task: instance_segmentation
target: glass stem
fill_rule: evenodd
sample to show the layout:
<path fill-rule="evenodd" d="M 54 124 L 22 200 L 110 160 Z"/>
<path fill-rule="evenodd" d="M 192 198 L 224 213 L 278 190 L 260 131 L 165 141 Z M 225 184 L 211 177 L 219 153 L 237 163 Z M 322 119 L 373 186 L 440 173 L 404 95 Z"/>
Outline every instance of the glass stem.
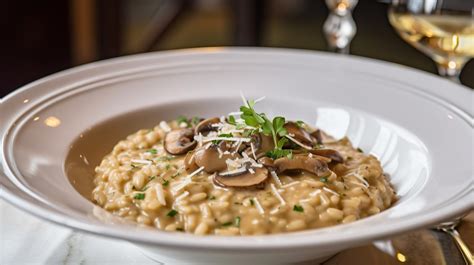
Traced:
<path fill-rule="evenodd" d="M 463 65 L 464 64 L 460 64 L 453 61 L 449 61 L 448 63 L 437 63 L 438 71 L 439 75 L 457 83 L 461 83 L 459 78 Z"/>

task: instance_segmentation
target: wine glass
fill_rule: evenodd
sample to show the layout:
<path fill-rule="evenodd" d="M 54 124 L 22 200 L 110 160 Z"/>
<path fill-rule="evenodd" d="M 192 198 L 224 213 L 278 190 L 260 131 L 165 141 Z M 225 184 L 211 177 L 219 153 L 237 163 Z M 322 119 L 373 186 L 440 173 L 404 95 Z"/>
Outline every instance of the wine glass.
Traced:
<path fill-rule="evenodd" d="M 433 59 L 437 64 L 439 74 L 452 80 L 459 82 L 459 76 L 464 64 L 474 56 L 474 0 L 392 0 L 388 13 L 390 23 L 404 40 Z"/>

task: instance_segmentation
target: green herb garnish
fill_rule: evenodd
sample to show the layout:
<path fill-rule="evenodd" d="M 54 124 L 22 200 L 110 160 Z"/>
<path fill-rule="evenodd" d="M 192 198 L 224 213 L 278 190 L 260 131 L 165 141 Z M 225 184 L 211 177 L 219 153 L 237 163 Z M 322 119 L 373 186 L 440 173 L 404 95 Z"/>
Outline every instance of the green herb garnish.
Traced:
<path fill-rule="evenodd" d="M 221 224 L 221 226 L 230 226 L 234 223 L 232 222 L 228 222 Z"/>
<path fill-rule="evenodd" d="M 139 200 L 143 200 L 145 197 L 145 193 L 136 193 L 133 198 Z"/>
<path fill-rule="evenodd" d="M 234 222 L 236 227 L 240 227 L 240 224 L 241 220 L 240 216 L 239 216 L 235 217 L 235 218 Z"/>
<path fill-rule="evenodd" d="M 236 121 L 234 115 L 233 117 L 232 115 L 228 117 L 227 122 L 232 125 L 236 125 Z"/>
<path fill-rule="evenodd" d="M 175 158 L 173 157 L 175 156 L 170 156 L 168 155 L 166 156 L 162 156 L 155 159 L 158 161 L 170 161 Z"/>
<path fill-rule="evenodd" d="M 168 186 L 169 184 L 169 180 L 164 180 L 162 184 L 164 186 Z"/>
<path fill-rule="evenodd" d="M 328 182 L 328 178 L 326 177 L 321 177 L 320 180 L 321 182 L 326 183 Z"/>
<path fill-rule="evenodd" d="M 359 146 L 357 149 L 358 152 L 363 153 L 364 152 Z"/>
<path fill-rule="evenodd" d="M 297 121 L 296 122 L 296 123 L 300 128 L 304 126 L 305 123 L 303 121 L 299 120 Z"/>
<path fill-rule="evenodd" d="M 300 212 L 304 212 L 304 208 L 300 205 L 296 205 L 296 203 L 293 208 L 293 211 Z"/>
<path fill-rule="evenodd" d="M 147 152 L 153 154 L 157 154 L 157 149 L 150 149 L 145 152 Z"/>
<path fill-rule="evenodd" d="M 217 198 L 214 196 L 212 196 L 208 199 L 211 200 L 215 200 Z"/>
<path fill-rule="evenodd" d="M 175 210 L 173 209 L 171 210 L 167 213 L 168 218 L 169 217 L 173 217 L 179 213 Z"/>
<path fill-rule="evenodd" d="M 178 125 L 182 123 L 185 123 L 187 127 L 189 127 L 189 123 L 188 118 L 182 115 L 180 115 L 176 120 L 178 124 Z"/>
<path fill-rule="evenodd" d="M 192 127 L 193 127 L 197 125 L 200 121 L 200 118 L 195 116 L 191 119 L 190 124 Z"/>
<path fill-rule="evenodd" d="M 155 176 L 150 176 L 148 177 L 149 181 L 153 180 L 157 177 Z"/>
<path fill-rule="evenodd" d="M 219 134 L 218 137 L 229 138 L 234 136 L 230 133 L 225 133 L 227 134 Z M 222 141 L 220 140 L 213 140 L 212 143 L 216 145 L 220 143 Z"/>
<path fill-rule="evenodd" d="M 253 206 L 255 204 L 253 199 L 250 199 L 250 204 Z"/>

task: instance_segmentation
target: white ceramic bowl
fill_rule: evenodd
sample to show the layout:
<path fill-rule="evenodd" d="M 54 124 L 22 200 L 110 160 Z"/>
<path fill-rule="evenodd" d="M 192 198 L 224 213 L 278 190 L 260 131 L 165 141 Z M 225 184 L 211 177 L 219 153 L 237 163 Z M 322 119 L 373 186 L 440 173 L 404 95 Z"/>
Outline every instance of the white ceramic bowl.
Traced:
<path fill-rule="evenodd" d="M 473 133 L 473 92 L 463 87 L 434 76 L 396 65 L 355 57 L 296 50 L 243 48 L 207 48 L 146 54 L 115 59 L 82 66 L 47 77 L 26 86 L 3 99 L 1 106 L 1 196 L 10 203 L 36 216 L 75 229 L 134 242 L 150 256 L 160 260 L 252 264 L 295 262 L 324 257 L 344 249 L 421 227 L 426 227 L 466 211 L 473 206 Z M 195 236 L 182 233 L 170 233 L 127 225 L 96 206 L 87 199 L 90 193 L 94 167 L 118 140 L 140 128 L 150 127 L 165 119 L 174 119 L 178 114 L 205 116 L 221 115 L 235 110 L 240 104 L 239 91 L 243 91 L 249 98 L 268 96 L 259 108 L 271 115 L 282 114 L 291 119 L 301 119 L 320 127 L 337 137 L 348 136 L 354 144 L 379 157 L 401 199 L 393 207 L 377 215 L 350 224 L 300 232 L 262 236 L 227 237 L 221 236 Z"/>

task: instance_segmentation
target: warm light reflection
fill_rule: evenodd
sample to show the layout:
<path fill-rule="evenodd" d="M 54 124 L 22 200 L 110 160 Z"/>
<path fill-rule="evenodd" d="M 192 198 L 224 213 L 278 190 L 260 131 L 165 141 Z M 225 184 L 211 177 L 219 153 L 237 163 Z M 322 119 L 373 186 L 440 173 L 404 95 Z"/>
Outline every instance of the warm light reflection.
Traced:
<path fill-rule="evenodd" d="M 38 115 L 37 117 L 34 118 L 33 121 L 38 121 L 39 119 Z"/>
<path fill-rule="evenodd" d="M 340 11 L 345 11 L 347 8 L 348 7 L 346 3 L 342 2 L 338 4 L 336 8 Z"/>
<path fill-rule="evenodd" d="M 397 260 L 403 263 L 406 262 L 407 259 L 406 256 L 401 253 L 397 253 L 396 258 L 397 256 Z"/>
<path fill-rule="evenodd" d="M 455 69 L 456 67 L 456 63 L 454 61 L 450 61 L 448 64 L 448 67 L 452 69 Z"/>
<path fill-rule="evenodd" d="M 28 103 L 29 101 L 29 99 L 26 99 L 22 102 L 24 103 Z"/>
<path fill-rule="evenodd" d="M 46 118 L 44 122 L 45 124 L 46 125 L 50 127 L 58 127 L 61 123 L 60 119 L 56 118 L 58 117 L 51 116 L 47 118 Z"/>

